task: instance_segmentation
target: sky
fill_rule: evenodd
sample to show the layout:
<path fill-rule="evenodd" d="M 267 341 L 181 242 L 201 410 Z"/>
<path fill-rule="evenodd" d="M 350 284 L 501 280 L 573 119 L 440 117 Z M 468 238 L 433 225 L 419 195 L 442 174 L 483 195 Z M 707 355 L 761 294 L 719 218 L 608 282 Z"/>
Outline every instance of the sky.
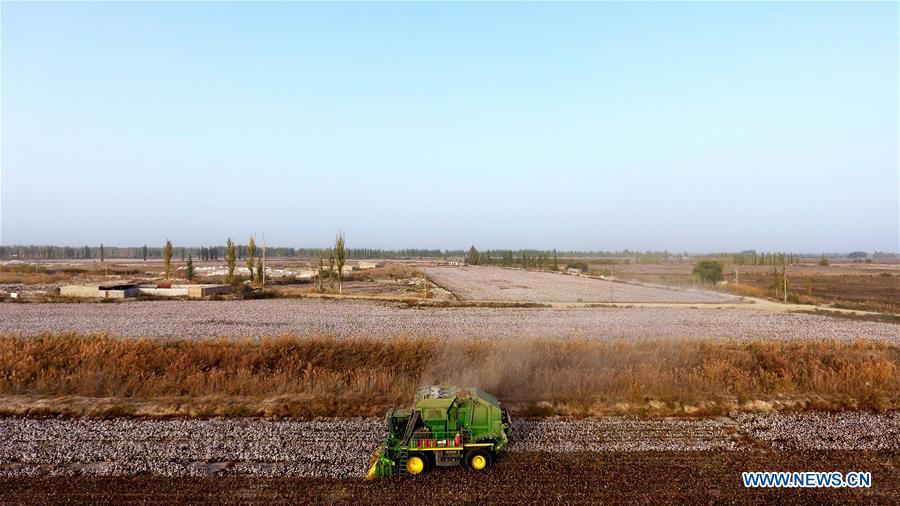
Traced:
<path fill-rule="evenodd" d="M 0 8 L 0 233 L 1 244 L 55 244 L 160 245 L 168 238 L 178 245 L 222 244 L 227 237 L 265 236 L 269 246 L 322 246 L 343 230 L 350 248 L 528 248 L 578 250 L 732 251 L 746 249 L 814 252 L 900 250 L 899 3 L 78 3 L 1 3 Z"/>

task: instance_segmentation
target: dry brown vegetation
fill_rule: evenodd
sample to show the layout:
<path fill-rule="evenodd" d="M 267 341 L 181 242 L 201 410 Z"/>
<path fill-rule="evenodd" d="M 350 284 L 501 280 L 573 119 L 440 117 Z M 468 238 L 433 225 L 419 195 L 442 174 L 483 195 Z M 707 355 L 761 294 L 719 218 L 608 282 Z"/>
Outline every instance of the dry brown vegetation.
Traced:
<path fill-rule="evenodd" d="M 592 414 L 615 412 L 633 413 L 716 414 L 738 409 L 808 408 L 833 409 L 853 408 L 884 409 L 897 406 L 900 399 L 900 348 L 863 341 L 840 343 L 831 341 L 742 343 L 713 340 L 618 340 L 604 343 L 577 341 L 537 341 L 520 343 L 508 349 L 495 345 L 476 353 L 468 352 L 480 384 L 506 399 L 547 413 Z M 467 380 L 466 372 L 449 370 L 434 377 Z"/>
<path fill-rule="evenodd" d="M 394 280 L 424 277 L 424 273 L 417 267 L 405 264 L 390 264 L 385 266 L 376 268 L 350 272 L 347 279 L 356 280 L 368 280 L 385 279 Z"/>
<path fill-rule="evenodd" d="M 0 284 L 51 284 L 67 278 L 67 274 L 60 272 L 48 272 L 46 267 L 34 264 L 15 264 L 11 265 L 0 265 Z"/>
<path fill-rule="evenodd" d="M 241 414 L 246 409 L 253 409 L 255 414 L 307 416 L 352 412 L 355 406 L 362 406 L 363 415 L 380 414 L 380 407 L 400 401 L 399 394 L 414 389 L 413 380 L 422 374 L 432 347 L 430 343 L 411 340 L 379 341 L 374 340 L 282 337 L 262 339 L 176 340 L 122 339 L 101 335 L 59 334 L 28 338 L 0 338 L 0 391 L 4 395 L 68 396 L 117 399 L 123 402 L 102 402 L 111 415 L 121 410 L 128 411 L 133 403 L 154 399 L 164 404 L 193 405 L 203 408 L 189 414 Z M 365 406 L 379 406 L 378 410 L 369 410 Z M 76 403 L 84 407 L 84 399 Z"/>
<path fill-rule="evenodd" d="M 46 285 L 82 282 L 90 282 L 107 280 L 109 276 L 133 276 L 144 272 L 131 266 L 118 265 L 111 263 L 104 263 L 94 262 L 76 266 L 70 265 L 48 265 L 29 263 L 0 265 L 0 284 Z"/>
<path fill-rule="evenodd" d="M 124 339 L 103 335 L 49 334 L 38 337 L 0 336 L 0 412 L 8 414 L 244 416 L 377 416 L 393 405 L 408 403 L 417 385 L 431 383 L 476 384 L 498 395 L 517 414 L 716 414 L 736 410 L 801 409 L 895 409 L 900 406 L 900 346 L 868 341 L 845 343 L 827 340 L 808 342 L 727 342 L 712 340 L 623 340 L 603 342 L 574 340 L 466 341 L 450 344 L 434 339 L 350 339 L 283 337 L 258 339 L 180 340 Z"/>
<path fill-rule="evenodd" d="M 68 278 L 65 274 L 40 272 L 24 273 L 26 272 L 0 272 L 0 284 L 21 284 L 30 285 L 53 284 Z"/>
<path fill-rule="evenodd" d="M 834 318 L 859 321 L 865 321 L 882 322 L 896 324 L 900 324 L 900 314 L 878 313 L 859 313 L 816 309 L 808 311 L 804 310 L 792 312 L 798 314 L 810 314 Z"/>

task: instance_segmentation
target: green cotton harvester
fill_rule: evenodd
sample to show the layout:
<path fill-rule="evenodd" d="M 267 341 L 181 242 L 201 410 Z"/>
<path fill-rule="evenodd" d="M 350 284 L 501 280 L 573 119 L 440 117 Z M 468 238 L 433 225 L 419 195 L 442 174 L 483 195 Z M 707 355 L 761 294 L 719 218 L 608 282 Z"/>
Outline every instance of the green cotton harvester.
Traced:
<path fill-rule="evenodd" d="M 366 478 L 417 475 L 434 468 L 464 465 L 476 471 L 483 471 L 490 467 L 499 452 L 508 445 L 511 423 L 508 412 L 503 409 L 495 397 L 475 387 L 443 387 L 432 386 L 422 388 L 417 392 L 413 406 L 405 409 L 391 409 L 386 416 L 388 435 L 382 446 L 374 453 Z"/>

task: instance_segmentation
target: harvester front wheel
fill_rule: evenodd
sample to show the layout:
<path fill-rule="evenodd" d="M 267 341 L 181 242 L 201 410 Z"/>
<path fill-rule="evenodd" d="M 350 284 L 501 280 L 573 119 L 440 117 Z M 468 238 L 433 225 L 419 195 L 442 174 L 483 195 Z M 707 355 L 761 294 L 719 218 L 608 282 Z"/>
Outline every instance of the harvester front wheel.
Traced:
<path fill-rule="evenodd" d="M 417 475 L 422 473 L 426 471 L 428 467 L 428 463 L 426 458 L 422 456 L 418 455 L 414 455 L 409 457 L 407 461 L 406 468 L 407 472 L 411 475 Z"/>
<path fill-rule="evenodd" d="M 466 461 L 469 468 L 476 471 L 482 471 L 490 467 L 492 459 L 488 453 L 482 450 L 472 450 L 467 455 Z"/>

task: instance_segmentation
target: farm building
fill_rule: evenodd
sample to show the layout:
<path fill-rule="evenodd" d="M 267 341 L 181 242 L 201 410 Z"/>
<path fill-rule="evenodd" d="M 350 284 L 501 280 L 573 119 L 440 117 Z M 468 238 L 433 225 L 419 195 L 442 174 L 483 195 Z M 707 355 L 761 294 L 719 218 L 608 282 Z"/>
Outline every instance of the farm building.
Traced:
<path fill-rule="evenodd" d="M 185 296 L 193 298 L 199 298 L 216 294 L 225 294 L 231 292 L 231 285 L 199 284 L 174 285 L 169 283 L 159 283 L 155 285 L 141 285 L 139 288 L 141 294 L 149 295 L 179 297 L 180 296 Z"/>
<path fill-rule="evenodd" d="M 85 285 L 70 285 L 61 287 L 60 292 L 60 296 L 113 299 L 122 299 L 130 297 L 136 297 L 139 293 L 139 287 L 136 283 L 117 281 L 113 282 Z"/>
<path fill-rule="evenodd" d="M 70 285 L 61 287 L 60 296 L 89 298 L 120 299 L 134 297 L 141 295 L 151 295 L 167 297 L 183 297 L 200 298 L 216 294 L 222 294 L 231 293 L 231 285 L 195 284 L 174 285 L 170 283 L 147 284 L 141 285 L 131 282 L 116 281 L 105 283 L 86 285 Z"/>

